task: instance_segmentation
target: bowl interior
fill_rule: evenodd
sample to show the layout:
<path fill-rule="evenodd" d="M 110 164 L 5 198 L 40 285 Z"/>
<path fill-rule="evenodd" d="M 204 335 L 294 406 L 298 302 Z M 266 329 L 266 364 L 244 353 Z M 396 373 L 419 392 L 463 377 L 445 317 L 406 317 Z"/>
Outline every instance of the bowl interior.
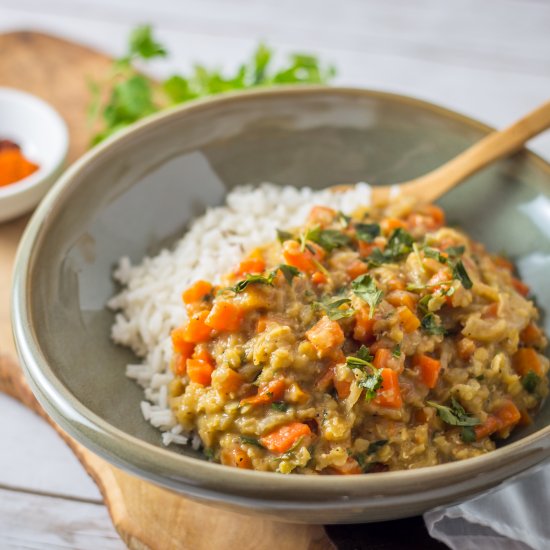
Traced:
<path fill-rule="evenodd" d="M 318 188 L 340 183 L 367 181 L 374 184 L 403 181 L 424 173 L 444 162 L 488 132 L 483 126 L 425 104 L 389 95 L 346 90 L 288 91 L 213 102 L 159 119 L 97 151 L 93 159 L 70 173 L 70 185 L 54 190 L 56 201 L 51 201 L 31 257 L 29 278 L 31 334 L 54 374 L 79 402 L 118 429 L 160 447 L 160 434 L 142 419 L 139 405 L 143 390 L 124 376 L 125 364 L 137 360 L 126 350 L 113 344 L 108 336 L 114 315 L 104 305 L 117 290 L 111 275 L 118 258 L 126 254 L 134 263 L 174 241 L 194 216 L 201 214 L 208 205 L 222 204 L 227 190 L 238 184 L 268 182 Z M 440 201 L 451 223 L 459 224 L 494 252 L 504 251 L 519 262 L 520 270 L 543 309 L 550 307 L 550 285 L 544 284 L 550 263 L 550 169 L 541 161 L 523 152 L 480 173 Z M 517 437 L 536 430 L 550 423 L 550 403 L 532 426 Z M 173 451 L 196 457 L 190 448 L 178 448 Z"/>

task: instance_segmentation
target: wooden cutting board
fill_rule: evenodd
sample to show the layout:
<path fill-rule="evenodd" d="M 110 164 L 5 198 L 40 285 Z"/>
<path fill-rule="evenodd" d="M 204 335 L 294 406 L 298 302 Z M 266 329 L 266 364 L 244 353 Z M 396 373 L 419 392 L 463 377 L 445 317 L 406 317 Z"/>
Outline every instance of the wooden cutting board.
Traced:
<path fill-rule="evenodd" d="M 48 421 L 66 442 L 99 487 L 118 533 L 130 548 L 142 550 L 189 549 L 195 550 L 226 549 L 269 549 L 314 550 L 359 548 L 382 550 L 409 548 L 427 549 L 444 547 L 428 537 L 421 518 L 393 522 L 391 529 L 384 524 L 329 527 L 285 524 L 210 508 L 145 482 L 114 467 L 89 451 L 61 430 L 46 414 L 35 399 L 17 364 L 9 318 L 9 306 L 12 268 L 17 244 L 28 220 L 26 216 L 17 220 L 0 225 L 0 390 L 14 397 Z M 111 58 L 79 45 L 42 34 L 30 32 L 16 32 L 0 36 L 0 85 L 21 89 L 41 97 L 53 105 L 65 119 L 70 131 L 69 163 L 85 152 L 88 147 L 90 134 L 86 119 L 89 96 L 88 83 L 90 79 L 103 80 L 109 73 Z"/>

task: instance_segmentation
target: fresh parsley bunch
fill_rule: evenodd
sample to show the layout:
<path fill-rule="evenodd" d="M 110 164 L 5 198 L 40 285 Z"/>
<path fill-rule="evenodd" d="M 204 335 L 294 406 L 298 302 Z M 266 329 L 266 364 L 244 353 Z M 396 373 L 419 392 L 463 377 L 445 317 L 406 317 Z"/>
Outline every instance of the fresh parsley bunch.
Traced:
<path fill-rule="evenodd" d="M 141 119 L 162 109 L 194 99 L 219 93 L 263 86 L 285 84 L 326 84 L 335 76 L 335 67 L 322 65 L 316 57 L 298 53 L 292 54 L 287 64 L 277 69 L 273 69 L 273 50 L 260 42 L 251 59 L 240 65 L 234 74 L 226 75 L 215 69 L 211 69 L 201 64 L 195 64 L 189 75 L 175 74 L 162 82 L 157 83 L 140 73 L 135 66 L 136 62 L 147 62 L 155 58 L 167 57 L 168 53 L 165 47 L 154 38 L 151 26 L 143 25 L 134 29 L 130 36 L 127 54 L 114 62 L 112 79 L 103 86 L 95 82 L 91 83 L 92 100 L 89 109 L 89 114 L 92 125 L 99 124 L 100 129 L 92 138 L 93 146 L 123 128 Z"/>

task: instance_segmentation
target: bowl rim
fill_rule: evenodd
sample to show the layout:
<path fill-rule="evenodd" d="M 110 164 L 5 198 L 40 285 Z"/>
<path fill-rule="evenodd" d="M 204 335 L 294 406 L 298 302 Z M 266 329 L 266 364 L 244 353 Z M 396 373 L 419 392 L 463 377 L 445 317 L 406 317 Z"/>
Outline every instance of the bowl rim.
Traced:
<path fill-rule="evenodd" d="M 69 147 L 69 133 L 67 125 L 65 121 L 60 114 L 53 106 L 43 99 L 33 94 L 15 88 L 0 86 L 0 101 L 25 103 L 29 105 L 33 105 L 49 115 L 53 122 L 57 127 L 60 133 L 60 144 L 57 156 L 53 160 L 47 169 L 42 165 L 34 172 L 26 177 L 4 186 L 0 186 L 0 201 L 23 193 L 38 186 L 58 173 L 66 159 Z"/>
<path fill-rule="evenodd" d="M 189 492 L 200 483 L 209 484 L 214 493 L 232 494 L 231 489 L 244 494 L 241 490 L 262 487 L 266 491 L 262 498 L 307 489 L 306 500 L 329 494 L 333 497 L 354 494 L 360 489 L 362 497 L 382 493 L 390 486 L 400 486 L 408 489 L 402 494 L 409 494 L 420 487 L 433 485 L 433 480 L 438 480 L 438 487 L 451 481 L 477 475 L 514 457 L 523 447 L 547 447 L 543 440 L 550 438 L 550 425 L 487 454 L 455 462 L 415 469 L 379 473 L 375 476 L 285 476 L 277 473 L 243 470 L 187 456 L 145 441 L 114 426 L 82 404 L 57 377 L 41 352 L 35 330 L 31 325 L 30 291 L 31 269 L 41 237 L 51 221 L 49 214 L 56 202 L 62 202 L 72 188 L 73 179 L 107 151 L 172 119 L 214 107 L 234 104 L 256 98 L 335 95 L 346 98 L 360 97 L 381 99 L 414 106 L 460 122 L 486 134 L 495 130 L 480 121 L 433 103 L 405 95 L 360 88 L 297 85 L 229 93 L 198 100 L 155 114 L 121 131 L 85 154 L 71 166 L 50 190 L 32 217 L 24 233 L 17 252 L 12 293 L 12 328 L 17 350 L 24 372 L 40 402 L 51 416 L 76 439 L 98 454 L 158 484 L 174 488 L 190 483 Z M 550 175 L 550 164 L 533 152 L 525 149 L 522 154 Z M 225 486 L 217 488 L 215 484 L 221 477 Z"/>

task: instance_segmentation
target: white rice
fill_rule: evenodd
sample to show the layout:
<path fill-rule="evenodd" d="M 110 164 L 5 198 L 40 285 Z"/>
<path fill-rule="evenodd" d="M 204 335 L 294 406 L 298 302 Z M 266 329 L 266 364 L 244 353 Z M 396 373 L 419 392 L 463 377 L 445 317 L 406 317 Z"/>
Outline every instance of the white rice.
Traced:
<path fill-rule="evenodd" d="M 181 292 L 195 280 L 202 279 L 217 283 L 221 274 L 230 271 L 248 251 L 276 238 L 276 228 L 286 229 L 302 225 L 313 205 L 325 205 L 349 214 L 360 205 L 369 204 L 371 191 L 367 184 L 359 183 L 346 192 L 335 193 L 328 190 L 314 191 L 309 188 L 282 187 L 271 184 L 238 187 L 228 194 L 226 206 L 208 208 L 205 214 L 193 222 L 185 235 L 174 246 L 172 250 L 162 250 L 156 257 L 145 257 L 140 264 L 133 267 L 128 257 L 121 258 L 113 276 L 123 285 L 123 290 L 107 303 L 110 308 L 118 311 L 110 334 L 116 343 L 129 347 L 144 361 L 140 364 L 128 364 L 125 373 L 144 388 L 145 400 L 141 402 L 141 410 L 145 419 L 163 432 L 162 440 L 165 445 L 188 443 L 190 435 L 183 433 L 168 405 L 168 385 L 173 376 L 169 367 L 171 352 L 170 330 L 185 323 L 186 315 L 181 299 Z M 195 435 L 191 442 L 194 448 L 200 448 L 200 442 Z"/>

